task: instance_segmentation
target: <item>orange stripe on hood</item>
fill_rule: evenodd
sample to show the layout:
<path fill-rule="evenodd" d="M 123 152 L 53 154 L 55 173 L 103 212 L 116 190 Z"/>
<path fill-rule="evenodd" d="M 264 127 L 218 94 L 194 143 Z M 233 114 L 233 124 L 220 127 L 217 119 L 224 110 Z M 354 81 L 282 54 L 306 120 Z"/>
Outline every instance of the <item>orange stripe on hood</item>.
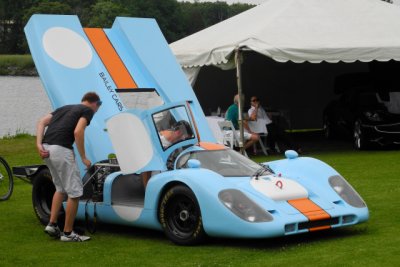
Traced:
<path fill-rule="evenodd" d="M 311 221 L 315 221 L 320 220 L 329 219 L 331 218 L 329 214 L 324 210 L 308 198 L 302 198 L 300 199 L 288 200 L 288 203 L 298 210 Z M 322 226 L 311 228 L 309 228 L 309 231 L 314 231 L 326 229 L 328 229 L 331 227 L 328 225 L 326 226 Z"/>
<path fill-rule="evenodd" d="M 130 74 L 125 65 L 117 53 L 115 49 L 108 38 L 103 29 L 99 28 L 84 28 L 85 33 L 99 56 L 114 82 L 119 89 L 134 88 L 138 87 L 136 83 Z"/>

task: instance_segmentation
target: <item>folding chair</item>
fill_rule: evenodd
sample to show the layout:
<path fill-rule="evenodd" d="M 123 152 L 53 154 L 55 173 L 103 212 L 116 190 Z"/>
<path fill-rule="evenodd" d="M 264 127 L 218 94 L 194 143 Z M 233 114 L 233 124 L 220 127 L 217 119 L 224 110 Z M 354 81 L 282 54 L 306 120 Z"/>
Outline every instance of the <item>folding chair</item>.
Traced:
<path fill-rule="evenodd" d="M 235 147 L 239 147 L 239 143 L 240 139 L 231 121 L 220 121 L 219 120 L 218 125 L 220 129 L 223 134 L 223 144 L 230 147 L 232 149 Z M 247 156 L 247 154 L 245 151 L 245 155 Z"/>
<path fill-rule="evenodd" d="M 261 149 L 264 154 L 264 155 L 268 156 L 268 153 L 263 141 L 263 139 L 264 137 L 266 141 L 267 139 L 268 134 L 266 133 L 262 133 L 260 134 L 259 135 L 259 142 Z M 256 144 L 253 145 L 256 146 Z"/>
<path fill-rule="evenodd" d="M 259 142 L 261 149 L 264 154 L 264 155 L 268 156 L 267 150 L 262 139 L 262 137 L 267 138 L 267 133 L 259 133 Z M 257 127 L 256 122 L 252 121 L 249 121 L 248 124 L 251 130 L 255 131 L 262 130 Z M 257 148 L 257 144 L 254 144 L 253 147 L 253 148 L 255 152 Z M 261 120 L 264 121 L 266 120 Z M 254 128 L 255 127 L 257 128 Z"/>
<path fill-rule="evenodd" d="M 233 125 L 231 121 L 219 121 L 217 122 L 222 134 L 223 138 L 223 144 L 232 148 L 233 149 L 236 145 L 238 148 L 239 144 L 239 138 L 237 135 Z"/>
<path fill-rule="evenodd" d="M 224 120 L 223 118 L 219 117 L 212 116 L 210 117 L 206 117 L 207 122 L 213 134 L 217 141 L 217 143 L 224 144 L 224 134 L 220 129 L 218 122 L 223 122 Z"/>

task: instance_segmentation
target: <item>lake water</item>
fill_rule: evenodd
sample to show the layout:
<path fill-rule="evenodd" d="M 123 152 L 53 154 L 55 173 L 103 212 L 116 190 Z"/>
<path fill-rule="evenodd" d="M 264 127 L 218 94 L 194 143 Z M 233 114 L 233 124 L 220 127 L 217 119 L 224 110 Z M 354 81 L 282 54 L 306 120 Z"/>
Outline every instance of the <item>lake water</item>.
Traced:
<path fill-rule="evenodd" d="M 0 76 L 0 137 L 7 135 L 14 135 L 19 132 L 35 134 L 36 123 L 40 117 L 52 111 L 50 103 L 39 78 L 37 77 L 24 77 Z"/>

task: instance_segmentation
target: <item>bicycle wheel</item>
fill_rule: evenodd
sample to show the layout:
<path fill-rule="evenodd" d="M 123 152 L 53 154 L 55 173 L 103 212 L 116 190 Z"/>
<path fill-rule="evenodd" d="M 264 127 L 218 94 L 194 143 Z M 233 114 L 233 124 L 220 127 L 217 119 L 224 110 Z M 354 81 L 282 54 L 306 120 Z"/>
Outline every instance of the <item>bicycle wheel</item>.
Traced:
<path fill-rule="evenodd" d="M 2 200 L 6 200 L 11 196 L 13 189 L 13 178 L 11 170 L 9 166 L 5 160 L 1 157 L 0 158 L 0 201 Z"/>

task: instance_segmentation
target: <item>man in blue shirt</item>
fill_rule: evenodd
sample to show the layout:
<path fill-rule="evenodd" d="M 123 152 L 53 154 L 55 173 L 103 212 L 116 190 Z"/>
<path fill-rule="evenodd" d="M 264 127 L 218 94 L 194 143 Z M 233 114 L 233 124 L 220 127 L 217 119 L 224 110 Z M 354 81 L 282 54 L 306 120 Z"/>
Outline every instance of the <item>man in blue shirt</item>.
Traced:
<path fill-rule="evenodd" d="M 225 116 L 226 120 L 227 120 L 231 121 L 234 127 L 237 132 L 237 135 L 240 136 L 239 129 L 239 111 L 238 104 L 239 100 L 239 96 L 238 94 L 234 96 L 234 102 L 228 109 Z M 243 120 L 244 133 L 244 137 L 245 143 L 244 148 L 246 149 L 250 147 L 254 144 L 259 141 L 259 135 L 255 133 L 252 132 L 248 126 L 247 121 Z M 244 102 L 243 100 L 242 103 Z"/>

